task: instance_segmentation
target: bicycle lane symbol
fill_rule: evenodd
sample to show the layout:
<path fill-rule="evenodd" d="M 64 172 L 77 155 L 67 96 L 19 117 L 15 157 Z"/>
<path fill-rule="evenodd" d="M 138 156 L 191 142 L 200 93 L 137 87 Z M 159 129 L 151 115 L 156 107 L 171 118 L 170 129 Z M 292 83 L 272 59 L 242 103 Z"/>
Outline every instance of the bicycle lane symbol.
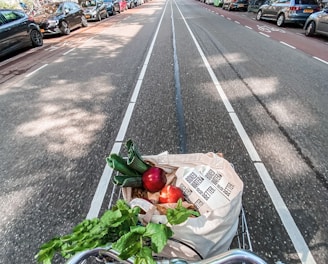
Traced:
<path fill-rule="evenodd" d="M 258 30 L 263 32 L 268 33 L 275 32 L 286 33 L 285 31 L 281 29 L 276 27 L 272 27 L 265 25 L 257 25 Z"/>

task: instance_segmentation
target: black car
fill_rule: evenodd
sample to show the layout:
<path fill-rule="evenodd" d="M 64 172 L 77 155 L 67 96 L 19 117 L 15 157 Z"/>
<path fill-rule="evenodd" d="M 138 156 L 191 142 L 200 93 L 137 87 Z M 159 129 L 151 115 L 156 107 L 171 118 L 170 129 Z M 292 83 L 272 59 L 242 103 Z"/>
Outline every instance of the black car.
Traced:
<path fill-rule="evenodd" d="M 104 4 L 106 5 L 107 13 L 110 15 L 114 15 L 118 12 L 120 12 L 120 8 L 119 4 L 117 0 L 104 0 Z"/>
<path fill-rule="evenodd" d="M 18 10 L 4 9 L 0 9 L 0 57 L 2 57 L 20 49 L 31 46 L 32 47 L 38 47 L 43 45 L 43 37 L 39 27 L 34 21 L 34 20 L 27 15 L 24 11 Z"/>
<path fill-rule="evenodd" d="M 36 22 L 40 25 L 40 28 L 44 35 L 58 34 L 69 35 L 72 30 L 80 27 L 84 27 L 88 26 L 88 22 L 81 7 L 77 3 L 66 1 L 62 2 L 55 2 L 47 4 L 42 7 L 34 18 Z"/>

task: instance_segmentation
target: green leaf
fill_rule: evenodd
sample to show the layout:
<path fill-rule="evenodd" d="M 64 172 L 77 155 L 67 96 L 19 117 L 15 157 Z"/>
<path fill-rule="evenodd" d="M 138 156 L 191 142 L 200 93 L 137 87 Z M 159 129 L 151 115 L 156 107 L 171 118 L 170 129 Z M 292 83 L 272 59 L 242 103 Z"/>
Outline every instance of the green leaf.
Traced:
<path fill-rule="evenodd" d="M 143 247 L 136 256 L 134 263 L 135 264 L 156 264 L 156 261 L 153 259 L 152 254 L 152 250 L 148 247 Z"/>
<path fill-rule="evenodd" d="M 122 214 L 120 210 L 114 210 L 116 211 L 107 210 L 100 219 L 100 222 L 105 225 L 111 226 L 115 226 L 116 224 L 120 224 L 122 221 L 121 216 L 122 218 Z"/>
<path fill-rule="evenodd" d="M 192 215 L 197 216 L 197 217 L 200 216 L 199 212 L 192 210 L 186 208 L 182 206 L 182 200 L 180 199 L 178 200 L 176 208 L 172 209 L 171 208 L 167 209 L 167 211 L 166 215 L 169 223 L 173 225 L 175 225 L 180 224 L 184 222 Z"/>
<path fill-rule="evenodd" d="M 120 253 L 119 256 L 121 259 L 125 260 L 135 255 L 139 252 L 142 247 L 142 244 L 141 235 L 137 233 L 129 232 L 123 236 L 116 242 L 112 244 L 112 248 L 116 250 Z"/>
<path fill-rule="evenodd" d="M 151 241 L 151 247 L 154 252 L 157 253 L 161 252 L 167 243 L 168 239 L 173 236 L 173 233 L 171 229 L 167 226 L 163 224 L 152 223 L 148 223 L 146 227 L 146 232 L 144 233 L 144 237 L 150 237 Z"/>

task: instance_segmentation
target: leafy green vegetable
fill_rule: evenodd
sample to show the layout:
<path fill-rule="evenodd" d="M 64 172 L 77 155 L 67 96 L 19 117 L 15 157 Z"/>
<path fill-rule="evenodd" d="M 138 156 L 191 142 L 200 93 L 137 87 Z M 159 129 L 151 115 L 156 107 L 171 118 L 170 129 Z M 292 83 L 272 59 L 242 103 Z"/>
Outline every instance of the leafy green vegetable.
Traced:
<path fill-rule="evenodd" d="M 138 224 L 138 215 L 141 209 L 138 207 L 130 208 L 128 204 L 123 200 L 118 200 L 111 210 L 107 210 L 100 218 L 88 219 L 83 221 L 73 228 L 72 233 L 59 237 L 54 238 L 41 246 L 39 251 L 35 257 L 37 261 L 45 264 L 49 264 L 57 252 L 64 258 L 69 258 L 79 252 L 98 247 L 107 247 L 111 244 L 112 248 L 119 252 L 119 257 L 124 260 L 134 256 L 134 264 L 155 264 L 152 253 L 160 253 L 166 245 L 169 238 L 173 236 L 172 229 L 164 224 L 148 223 L 145 227 Z M 176 209 L 167 209 L 167 217 L 170 224 L 179 224 L 187 220 L 190 215 L 200 216 L 198 212 L 184 208 L 181 199 L 177 203 Z"/>
<path fill-rule="evenodd" d="M 182 206 L 182 199 L 179 199 L 177 203 L 177 204 L 176 208 L 172 209 L 171 208 L 167 209 L 166 215 L 169 223 L 172 225 L 177 225 L 182 223 L 186 221 L 192 215 L 197 217 L 200 216 L 199 212 L 192 210 L 186 208 Z"/>
<path fill-rule="evenodd" d="M 133 256 L 135 257 L 135 263 L 145 263 L 150 264 L 155 263 L 152 257 L 152 252 L 158 253 L 162 251 L 167 242 L 168 239 L 173 236 L 172 230 L 167 226 L 163 224 L 149 223 L 148 222 L 147 226 L 139 226 L 131 227 L 130 232 L 121 237 L 118 241 L 112 244 L 112 248 L 120 252 L 119 258 L 125 260 Z"/>
<path fill-rule="evenodd" d="M 131 226 L 136 226 L 138 222 L 138 215 L 141 209 L 137 207 L 131 209 L 126 202 L 122 200 L 118 200 L 115 206 L 111 210 L 107 210 L 102 216 L 101 218 L 87 219 L 75 226 L 72 233 L 61 237 L 57 237 L 42 245 L 35 257 L 38 262 L 42 262 L 44 264 L 50 264 L 55 254 L 57 253 L 61 254 L 64 258 L 69 258 L 79 252 L 98 247 L 105 247 L 114 242 L 129 232 Z"/>

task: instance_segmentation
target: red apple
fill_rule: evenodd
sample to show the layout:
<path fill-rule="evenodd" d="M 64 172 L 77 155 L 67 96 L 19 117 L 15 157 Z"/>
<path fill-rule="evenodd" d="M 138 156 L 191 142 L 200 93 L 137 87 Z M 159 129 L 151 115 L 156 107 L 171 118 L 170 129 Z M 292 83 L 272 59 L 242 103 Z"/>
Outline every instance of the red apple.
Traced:
<path fill-rule="evenodd" d="M 165 185 L 167 180 L 166 177 L 164 170 L 160 169 L 162 168 L 155 167 L 151 167 L 143 173 L 142 177 L 143 187 L 148 191 L 153 193 L 156 192 L 160 191 Z"/>
<path fill-rule="evenodd" d="M 183 193 L 180 188 L 173 185 L 167 185 L 161 190 L 159 199 L 159 203 L 177 203 L 180 198 L 182 199 L 184 198 Z"/>

